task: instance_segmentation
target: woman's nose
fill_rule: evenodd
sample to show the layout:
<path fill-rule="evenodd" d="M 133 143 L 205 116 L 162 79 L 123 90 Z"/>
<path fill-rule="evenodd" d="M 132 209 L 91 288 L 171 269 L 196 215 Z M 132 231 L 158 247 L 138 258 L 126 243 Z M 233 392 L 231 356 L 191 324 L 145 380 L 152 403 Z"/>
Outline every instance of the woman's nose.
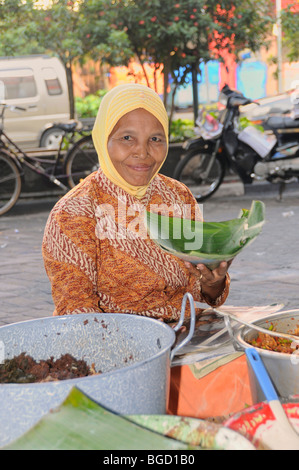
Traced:
<path fill-rule="evenodd" d="M 137 158 L 143 159 L 147 158 L 148 154 L 148 143 L 146 142 L 139 142 L 135 149 L 135 154 Z"/>

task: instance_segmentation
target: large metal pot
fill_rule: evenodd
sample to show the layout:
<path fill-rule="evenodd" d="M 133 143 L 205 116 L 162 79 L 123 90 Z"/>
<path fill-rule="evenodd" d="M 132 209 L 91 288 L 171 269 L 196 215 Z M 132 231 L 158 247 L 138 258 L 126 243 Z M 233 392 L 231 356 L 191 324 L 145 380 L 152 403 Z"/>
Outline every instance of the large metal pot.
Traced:
<path fill-rule="evenodd" d="M 194 301 L 189 293 L 183 299 L 181 318 L 175 330 L 166 324 L 150 318 L 140 316 L 123 314 L 85 314 L 57 317 L 51 317 L 12 324 L 0 328 L 0 344 L 5 356 L 1 359 L 9 359 L 24 352 L 37 360 L 48 359 L 53 356 L 55 360 L 67 352 L 77 359 L 84 359 L 89 366 L 95 363 L 95 370 L 101 370 L 102 374 L 76 379 L 43 383 L 21 384 L 0 384 L 0 448 L 21 435 L 52 409 L 62 403 L 67 396 L 72 387 L 76 386 L 93 399 L 108 409 L 121 414 L 165 414 L 169 388 L 171 360 L 178 350 L 190 340 L 194 332 L 195 320 Z M 176 339 L 175 333 L 183 323 L 187 298 L 190 302 L 191 310 L 190 329 L 188 335 L 180 344 L 173 347 Z"/>
<path fill-rule="evenodd" d="M 256 348 L 259 353 L 280 398 L 288 400 L 299 394 L 299 356 Z M 254 325 L 268 329 L 272 323 L 275 330 L 284 333 L 294 333 L 299 324 L 299 309 L 287 312 L 282 312 L 277 314 L 264 317 L 257 321 L 253 322 Z M 233 341 L 236 350 L 244 350 L 249 347 L 253 347 L 248 342 L 257 337 L 259 332 L 249 327 L 243 326 L 234 333 Z M 262 402 L 265 398 L 249 366 L 250 378 L 254 403 Z"/>

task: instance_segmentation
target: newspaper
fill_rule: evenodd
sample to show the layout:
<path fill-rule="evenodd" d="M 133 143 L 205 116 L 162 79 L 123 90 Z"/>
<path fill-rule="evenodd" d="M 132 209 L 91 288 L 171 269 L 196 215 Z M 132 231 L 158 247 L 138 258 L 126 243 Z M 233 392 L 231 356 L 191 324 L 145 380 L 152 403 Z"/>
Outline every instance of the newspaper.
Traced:
<path fill-rule="evenodd" d="M 211 307 L 203 310 L 200 314 L 197 315 L 195 329 L 193 336 L 190 341 L 177 352 L 172 361 L 172 366 L 184 365 L 210 361 L 229 355 L 235 354 L 236 350 L 233 344 L 232 338 L 226 326 L 224 317 L 215 312 Z M 224 313 L 226 311 L 233 312 L 234 316 L 249 322 L 253 322 L 268 315 L 275 314 L 283 308 L 283 304 L 274 304 L 272 305 L 247 307 L 222 306 L 220 310 Z M 186 330 L 181 333 L 178 333 L 177 338 L 178 343 L 188 335 L 189 319 L 184 322 Z M 242 325 L 236 321 L 230 324 L 235 334 Z M 196 306 L 200 307 L 203 305 L 196 302 Z"/>
<path fill-rule="evenodd" d="M 253 126 L 249 126 L 244 129 L 238 134 L 238 139 L 245 143 L 258 153 L 264 159 L 271 151 L 277 142 L 275 135 L 267 134 L 263 133 Z"/>

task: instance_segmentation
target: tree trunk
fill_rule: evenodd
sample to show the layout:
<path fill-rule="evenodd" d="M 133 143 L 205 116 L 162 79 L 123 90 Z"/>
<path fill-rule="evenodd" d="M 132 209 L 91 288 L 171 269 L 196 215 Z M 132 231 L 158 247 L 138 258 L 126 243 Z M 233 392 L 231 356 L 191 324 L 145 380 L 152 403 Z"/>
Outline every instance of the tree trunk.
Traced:
<path fill-rule="evenodd" d="M 193 105 L 194 119 L 194 123 L 196 123 L 196 120 L 198 116 L 198 107 L 199 103 L 198 98 L 198 85 L 197 74 L 198 66 L 196 62 L 192 67 L 192 80 L 193 100 Z"/>
<path fill-rule="evenodd" d="M 135 47 L 135 52 L 138 58 L 140 64 L 142 68 L 143 73 L 148 87 L 150 88 L 150 84 L 144 65 L 144 63 L 139 54 L 137 47 Z"/>
<path fill-rule="evenodd" d="M 154 70 L 154 83 L 155 91 L 158 92 L 157 81 L 157 71 L 160 66 L 160 64 L 155 63 Z"/>
<path fill-rule="evenodd" d="M 74 94 L 73 83 L 72 68 L 72 64 L 73 63 L 69 62 L 65 64 L 66 75 L 68 88 L 69 101 L 69 105 L 70 119 L 74 119 L 75 117 L 75 105 Z"/>
<path fill-rule="evenodd" d="M 163 100 L 163 101 L 166 108 L 167 109 L 168 88 L 169 84 L 169 75 L 170 69 L 168 60 L 166 60 L 164 64 L 163 72 L 164 80 Z"/>
<path fill-rule="evenodd" d="M 171 101 L 171 105 L 169 115 L 169 129 L 170 127 L 172 122 L 174 111 L 175 104 L 174 106 L 175 100 L 175 96 L 178 86 L 178 84 L 176 83 L 172 91 Z"/>

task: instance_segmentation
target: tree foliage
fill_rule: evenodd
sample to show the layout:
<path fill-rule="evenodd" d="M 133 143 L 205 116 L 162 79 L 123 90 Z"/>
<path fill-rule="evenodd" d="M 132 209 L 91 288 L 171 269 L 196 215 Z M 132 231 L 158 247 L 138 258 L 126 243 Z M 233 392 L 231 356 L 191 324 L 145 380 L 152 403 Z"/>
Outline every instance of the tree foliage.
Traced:
<path fill-rule="evenodd" d="M 283 35 L 283 39 L 284 43 L 288 50 L 287 57 L 292 61 L 299 61 L 299 9 L 294 8 L 296 5 L 298 8 L 298 2 L 297 4 L 289 5 L 287 9 L 282 10 L 281 14 L 281 18 Z"/>
<path fill-rule="evenodd" d="M 107 2 L 105 11 L 113 19 L 115 28 L 126 31 L 134 52 L 138 58 L 142 68 L 147 61 L 156 64 L 156 70 L 163 64 L 164 76 L 164 100 L 166 104 L 166 95 L 168 88 L 168 77 L 171 76 L 174 88 L 185 84 L 191 70 L 199 71 L 199 65 L 201 61 L 206 62 L 212 58 L 223 59 L 224 51 L 236 53 L 245 48 L 255 51 L 265 44 L 267 36 L 272 26 L 272 1 L 266 0 L 241 0 L 237 2 L 230 0 L 208 0 L 112 0 Z M 144 73 L 149 86 L 149 82 L 144 68 Z"/>
<path fill-rule="evenodd" d="M 246 48 L 255 51 L 265 44 L 265 39 L 272 26 L 271 6 L 272 0 L 205 0 L 50 0 L 47 6 L 40 0 L 0 0 L 0 55 L 12 55 L 34 53 L 48 53 L 58 56 L 65 66 L 70 92 L 71 116 L 75 115 L 72 79 L 72 67 L 75 61 L 83 61 L 89 57 L 102 62 L 107 62 L 111 65 L 126 65 L 131 57 L 137 57 L 143 69 L 145 78 L 150 86 L 145 67 L 146 63 L 154 64 L 155 71 L 163 69 L 165 89 L 164 101 L 166 105 L 169 86 L 168 80 L 171 76 L 173 90 L 186 83 L 191 71 L 199 72 L 199 64 L 214 58 L 222 60 L 225 51 L 237 54 L 239 50 Z"/>
<path fill-rule="evenodd" d="M 51 52 L 59 57 L 65 66 L 70 94 L 71 116 L 74 117 L 74 100 L 73 91 L 72 68 L 75 61 L 83 63 L 87 56 L 92 56 L 98 60 L 103 61 L 109 59 L 110 64 L 124 63 L 126 61 L 125 52 L 117 54 L 118 47 L 125 43 L 127 38 L 122 32 L 111 30 L 110 24 L 102 17 L 102 13 L 105 2 L 102 0 L 52 0 L 50 8 L 35 9 L 34 18 L 34 22 L 30 23 L 27 30 L 29 36 L 37 41 L 42 49 L 47 52 Z M 125 51 L 125 46 L 121 49 Z"/>
<path fill-rule="evenodd" d="M 0 0 L 0 56 L 5 56 L 24 55 L 33 53 L 37 53 L 40 51 L 38 46 L 32 38 L 29 42 L 27 32 L 27 25 L 32 20 L 31 9 L 32 4 L 27 2 L 23 2 L 20 0 Z"/>
<path fill-rule="evenodd" d="M 5 56 L 48 53 L 59 57 L 65 67 L 68 85 L 70 102 L 70 117 L 74 117 L 75 110 L 72 73 L 72 68 L 75 61 L 82 62 L 89 56 L 101 61 L 108 61 L 112 65 L 126 63 L 133 53 L 128 47 L 128 40 L 125 32 L 112 29 L 110 24 L 102 16 L 103 6 L 107 3 L 102 0 L 53 0 L 47 5 L 43 7 L 43 2 L 37 2 L 33 0 L 0 0 L 0 54 Z"/>

